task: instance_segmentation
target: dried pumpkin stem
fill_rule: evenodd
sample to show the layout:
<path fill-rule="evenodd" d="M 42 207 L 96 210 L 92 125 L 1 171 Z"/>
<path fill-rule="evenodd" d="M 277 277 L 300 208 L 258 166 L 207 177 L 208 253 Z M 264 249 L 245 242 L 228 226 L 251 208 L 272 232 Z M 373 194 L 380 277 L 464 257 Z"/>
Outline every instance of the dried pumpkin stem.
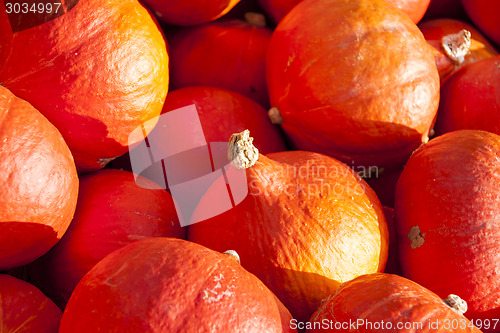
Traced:
<path fill-rule="evenodd" d="M 278 124 L 278 125 L 282 124 L 283 120 L 283 119 L 278 108 L 276 107 L 272 107 L 268 112 L 268 116 L 273 124 Z"/>
<path fill-rule="evenodd" d="M 231 162 L 234 167 L 238 169 L 246 169 L 251 167 L 255 164 L 258 159 L 259 155 L 259 151 L 253 144 L 253 139 L 250 135 L 249 130 L 245 130 L 239 133 L 232 134 L 228 146 L 228 158 Z"/>
<path fill-rule="evenodd" d="M 240 258 L 237 252 L 233 250 L 229 250 L 222 253 L 231 257 L 236 260 L 239 264 L 241 264 L 240 259 Z"/>
<path fill-rule="evenodd" d="M 261 28 L 266 27 L 266 19 L 264 15 L 260 13 L 252 12 L 246 12 L 244 15 L 245 20 L 247 23 L 256 27 L 260 27 Z"/>
<path fill-rule="evenodd" d="M 462 299 L 458 296 L 450 293 L 444 301 L 445 303 L 458 313 L 463 315 L 467 310 L 467 305 L 466 301 Z"/>
<path fill-rule="evenodd" d="M 447 55 L 455 64 L 459 65 L 464 61 L 465 57 L 468 53 L 471 45 L 471 33 L 467 30 L 464 29 L 457 33 L 444 36 L 441 41 L 441 44 L 444 50 Z"/>

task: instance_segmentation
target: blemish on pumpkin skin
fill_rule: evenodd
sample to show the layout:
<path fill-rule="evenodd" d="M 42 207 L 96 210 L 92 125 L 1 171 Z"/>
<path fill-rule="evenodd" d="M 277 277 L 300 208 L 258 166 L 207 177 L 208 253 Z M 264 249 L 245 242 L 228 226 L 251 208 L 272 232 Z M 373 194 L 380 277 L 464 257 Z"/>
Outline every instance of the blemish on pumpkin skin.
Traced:
<path fill-rule="evenodd" d="M 417 226 L 413 226 L 408 234 L 408 239 L 409 239 L 411 243 L 410 245 L 412 249 L 414 249 L 423 245 L 425 241 L 424 237 L 425 235 L 426 234 L 422 235 L 421 232 L 420 228 Z"/>

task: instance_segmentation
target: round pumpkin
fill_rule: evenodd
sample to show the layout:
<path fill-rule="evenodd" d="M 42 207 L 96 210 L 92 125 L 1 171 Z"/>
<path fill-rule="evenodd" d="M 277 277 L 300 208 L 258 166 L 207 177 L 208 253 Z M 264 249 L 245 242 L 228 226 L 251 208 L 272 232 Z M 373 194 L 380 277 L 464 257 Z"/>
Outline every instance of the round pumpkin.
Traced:
<path fill-rule="evenodd" d="M 444 297 L 451 293 L 457 294 L 467 302 L 469 309 L 466 315 L 469 319 L 485 319 L 500 318 L 500 277 L 498 273 L 500 260 L 500 179 L 500 136 L 489 132 L 474 130 L 459 130 L 437 137 L 417 150 L 409 160 L 397 183 L 395 208 L 396 228 L 398 236 L 399 252 L 403 275 Z"/>
<path fill-rule="evenodd" d="M 235 207 L 217 216 L 189 226 L 187 239 L 218 251 L 233 249 L 240 254 L 243 266 L 262 280 L 288 308 L 296 319 L 307 320 L 316 309 L 322 300 L 336 290 L 341 283 L 363 274 L 383 271 L 387 260 L 388 232 L 382 208 L 375 194 L 351 168 L 333 158 L 320 154 L 302 151 L 279 152 L 261 156 L 252 143 L 247 130 L 232 137 L 230 143 L 230 155 L 235 168 L 245 168 L 248 195 Z M 207 191 L 207 201 L 217 196 L 213 192 Z"/>
<path fill-rule="evenodd" d="M 437 62 L 437 66 L 440 71 L 441 85 L 453 74 L 461 68 L 469 64 L 498 55 L 498 53 L 490 42 L 475 28 L 469 24 L 458 20 L 446 18 L 431 20 L 420 23 L 419 27 L 427 41 L 438 51 L 437 57 L 443 58 L 441 63 Z M 447 69 L 443 71 L 443 66 Z"/>
<path fill-rule="evenodd" d="M 97 170 L 114 158 L 127 152 L 129 134 L 143 122 L 159 115 L 168 89 L 168 57 L 164 38 L 157 25 L 147 10 L 136 0 L 88 0 L 72 2 L 71 8 L 67 3 L 67 13 L 27 29 L 22 29 L 31 16 L 26 14 L 10 21 L 19 23 L 9 26 L 9 19 L 4 9 L 0 13 L 0 83 L 19 97 L 29 102 L 43 114 L 57 127 L 65 139 L 73 154 L 79 171 Z"/>
<path fill-rule="evenodd" d="M 42 333 L 57 333 L 62 313 L 60 309 L 46 296 L 42 292 L 32 285 L 24 281 L 5 274 L 0 274 L 0 328 L 2 332 L 29 333 L 33 332 Z"/>
<path fill-rule="evenodd" d="M 148 189 L 137 186 L 133 173 L 117 170 L 102 170 L 81 177 L 79 198 L 74 218 L 66 234 L 49 252 L 28 266 L 30 280 L 59 305 L 63 309 L 75 287 L 82 277 L 98 262 L 110 253 L 130 243 L 144 238 L 166 236 L 170 237 L 185 238 L 185 229 L 180 227 L 173 201 L 169 193 L 162 189 Z M 149 182 L 143 178 L 140 182 Z"/>
<path fill-rule="evenodd" d="M 272 19 L 277 23 L 300 2 L 303 0 L 259 0 L 262 6 Z M 430 2 L 430 0 L 387 0 L 408 15 L 412 20 L 413 22 L 417 23 L 421 20 L 425 13 Z"/>
<path fill-rule="evenodd" d="M 80 281 L 70 299 L 63 315 L 59 332 L 96 332 L 100 330 L 113 332 L 294 332 L 288 327 L 292 316 L 276 297 L 253 275 L 244 270 L 235 259 L 228 255 L 215 252 L 193 243 L 178 239 L 158 237 L 138 241 L 112 253 L 101 261 Z"/>
<path fill-rule="evenodd" d="M 269 45 L 267 60 L 267 79 L 272 105 L 279 110 L 282 120 L 282 127 L 296 148 L 324 153 L 350 164 L 369 166 L 390 167 L 401 165 L 422 142 L 426 141 L 436 115 L 439 98 L 439 77 L 432 52 L 416 25 L 405 15 L 384 0 L 312 0 L 300 3 L 282 20 L 276 29 Z"/>
<path fill-rule="evenodd" d="M 231 90 L 242 94 L 256 101 L 265 107 L 269 108 L 269 98 L 266 85 L 265 58 L 267 49 L 272 33 L 271 29 L 261 26 L 256 26 L 242 20 L 232 19 L 234 20 L 221 20 L 196 27 L 180 30 L 168 36 L 172 66 L 171 67 L 171 81 L 172 89 L 177 89 L 185 87 L 207 85 Z"/>
<path fill-rule="evenodd" d="M 475 129 L 489 131 L 500 135 L 500 55 L 487 59 L 468 65 L 455 74 L 442 86 L 441 93 L 441 98 L 438 116 L 436 123 L 436 133 L 441 134 L 462 129 Z"/>
<path fill-rule="evenodd" d="M 150 8 L 151 8 L 159 19 L 167 23 L 183 26 L 189 26 L 196 25 L 212 21 L 222 16 L 231 10 L 241 0 L 192 0 L 188 1 L 182 0 L 170 0 L 166 1 L 162 0 L 144 0 L 144 3 Z"/>
<path fill-rule="evenodd" d="M 500 2 L 493 0 L 462 0 L 462 4 L 467 14 L 472 21 L 484 34 L 498 45 L 500 46 L 500 21 L 498 18 L 498 14 L 500 11 Z"/>
<path fill-rule="evenodd" d="M 47 252 L 62 236 L 68 227 L 75 211 L 78 192 L 78 178 L 73 158 L 69 149 L 58 130 L 41 114 L 27 102 L 15 96 L 7 89 L 0 86 L 0 189 L 0 259 L 0 270 L 12 268 L 29 263 Z"/>
<path fill-rule="evenodd" d="M 312 317 L 307 332 L 351 332 L 356 333 L 395 332 L 420 332 L 424 333 L 439 332 L 445 333 L 470 332 L 480 333 L 481 331 L 476 327 L 461 313 L 466 307 L 455 294 L 444 301 L 436 294 L 414 282 L 398 275 L 376 273 L 362 276 L 345 283 L 339 288 L 337 292 L 324 301 Z"/>

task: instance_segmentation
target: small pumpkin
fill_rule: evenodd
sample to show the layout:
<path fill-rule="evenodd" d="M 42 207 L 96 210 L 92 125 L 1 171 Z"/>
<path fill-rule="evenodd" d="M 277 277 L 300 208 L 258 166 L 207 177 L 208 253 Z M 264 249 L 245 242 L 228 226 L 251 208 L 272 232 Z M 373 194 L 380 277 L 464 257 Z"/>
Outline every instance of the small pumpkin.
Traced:
<path fill-rule="evenodd" d="M 351 1 L 331 0 L 312 0 L 299 3 L 280 23 L 273 34 L 269 47 L 267 59 L 267 79 L 272 106 L 277 108 L 282 118 L 281 126 L 294 146 L 298 149 L 320 152 L 334 157 L 348 164 L 392 168 L 399 167 L 422 142 L 426 141 L 437 111 L 439 98 L 439 78 L 433 54 L 416 25 L 405 15 L 384 0 L 355 0 Z"/>
<path fill-rule="evenodd" d="M 288 326 L 292 316 L 276 297 L 253 275 L 244 270 L 232 256 L 215 252 L 193 243 L 173 238 L 156 237 L 138 241 L 112 253 L 102 260 L 80 281 L 70 299 L 63 315 L 59 332 L 96 332 L 100 330 L 108 332 L 279 332 L 295 332 Z"/>
<path fill-rule="evenodd" d="M 217 251 L 230 248 L 238 252 L 242 258 L 242 265 L 259 278 L 274 292 L 297 319 L 307 320 L 323 299 L 336 290 L 341 283 L 363 274 L 383 271 L 387 260 L 388 232 L 382 208 L 375 194 L 351 168 L 333 158 L 317 153 L 298 151 L 272 153 L 265 156 L 257 152 L 247 131 L 231 136 L 229 154 L 236 168 L 245 169 L 248 192 L 246 198 L 232 209 L 210 219 L 188 226 L 188 240 L 201 244 Z M 209 190 L 206 195 L 206 200 L 210 200 L 216 195 Z"/>
<path fill-rule="evenodd" d="M 269 98 L 267 90 L 265 68 L 265 56 L 272 32 L 269 28 L 262 26 L 262 22 L 253 24 L 238 19 L 222 20 L 195 27 L 180 30 L 168 36 L 171 60 L 171 81 L 172 89 L 176 89 L 193 86 L 213 86 L 237 92 L 256 101 L 266 108 L 269 108 Z"/>
<path fill-rule="evenodd" d="M 498 45 L 500 46 L 500 20 L 498 20 L 498 14 L 500 11 L 500 2 L 493 0 L 462 0 L 462 4 L 467 14 L 472 21 L 484 34 Z"/>
<path fill-rule="evenodd" d="M 451 293 L 458 294 L 467 302 L 469 309 L 466 315 L 469 319 L 485 319 L 500 318 L 500 276 L 497 271 L 500 260 L 500 187 L 500 136 L 489 132 L 476 130 L 460 130 L 441 135 L 418 149 L 409 160 L 397 183 L 395 208 L 396 228 L 398 236 L 399 254 L 403 275 L 444 297 Z"/>
<path fill-rule="evenodd" d="M 62 237 L 72 220 L 76 205 L 78 192 L 78 178 L 72 154 L 60 133 L 46 118 L 27 102 L 15 96 L 5 87 L 0 86 L 0 189 L 0 260 L 0 271 L 24 265 L 43 255 Z"/>
<path fill-rule="evenodd" d="M 131 132 L 142 123 L 159 115 L 168 89 L 168 57 L 165 40 L 156 23 L 147 10 L 136 0 L 87 0 L 83 1 L 68 1 L 66 12 L 61 16 L 24 30 L 16 31 L 17 25 L 9 26 L 9 22 L 23 22 L 33 16 L 27 14 L 11 21 L 5 10 L 0 11 L 0 83 L 35 107 L 58 128 L 73 153 L 78 170 L 84 172 L 100 169 L 112 159 L 125 153 L 128 149 L 128 139 Z M 63 11 L 63 6 L 57 10 Z"/>
<path fill-rule="evenodd" d="M 307 332 L 351 332 L 356 333 L 395 332 L 434 332 L 451 333 L 462 332 L 478 333 L 482 332 L 462 314 L 467 308 L 467 304 L 456 295 L 450 295 L 444 300 L 431 291 L 406 278 L 396 275 L 381 273 L 376 273 L 361 276 L 343 284 L 337 292 L 324 301 L 312 317 Z"/>
<path fill-rule="evenodd" d="M 165 236 L 181 238 L 185 238 L 185 230 L 180 227 L 173 201 L 169 193 L 162 189 L 148 189 L 137 186 L 133 173 L 117 170 L 102 170 L 82 176 L 80 182 L 80 192 L 75 216 L 65 236 L 46 254 L 28 266 L 30 280 L 55 301 L 63 309 L 75 287 L 82 277 L 96 264 L 108 254 L 130 243 L 144 238 Z M 141 178 L 142 184 L 149 181 Z"/>
<path fill-rule="evenodd" d="M 170 0 L 166 1 L 162 0 L 144 0 L 144 2 L 156 15 L 160 20 L 170 24 L 185 26 L 191 26 L 200 24 L 215 20 L 229 12 L 241 0 L 192 0 L 188 1 L 182 0 Z"/>
<path fill-rule="evenodd" d="M 441 134 L 462 129 L 475 129 L 488 131 L 500 135 L 500 54 L 495 57 L 483 60 L 466 66 L 451 77 L 442 87 L 440 104 L 436 126 L 436 133 Z"/>
<path fill-rule="evenodd" d="M 42 292 L 32 285 L 24 281 L 5 274 L 0 274 L 0 329 L 4 332 L 28 333 L 32 332 L 43 333 L 57 333 L 62 313 L 60 309 L 46 296 Z"/>

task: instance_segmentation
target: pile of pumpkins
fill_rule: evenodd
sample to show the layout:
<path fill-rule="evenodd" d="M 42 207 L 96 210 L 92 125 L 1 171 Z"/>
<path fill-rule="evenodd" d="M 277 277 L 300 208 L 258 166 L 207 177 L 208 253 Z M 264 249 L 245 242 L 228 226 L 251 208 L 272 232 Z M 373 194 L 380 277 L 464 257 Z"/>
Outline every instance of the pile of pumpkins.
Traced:
<path fill-rule="evenodd" d="M 61 0 L 58 5 L 26 6 L 4 1 L 0 15 L 0 332 L 299 332 L 500 332 L 500 54 L 500 2 L 493 0 L 126 0 Z M 145 135 L 163 130 L 153 126 L 160 116 L 192 104 L 196 107 L 206 142 L 227 142 L 231 163 L 245 174 L 249 194 L 234 207 L 198 223 L 182 226 L 172 192 L 133 172 L 129 152 L 143 143 L 129 134 L 142 126 Z"/>

